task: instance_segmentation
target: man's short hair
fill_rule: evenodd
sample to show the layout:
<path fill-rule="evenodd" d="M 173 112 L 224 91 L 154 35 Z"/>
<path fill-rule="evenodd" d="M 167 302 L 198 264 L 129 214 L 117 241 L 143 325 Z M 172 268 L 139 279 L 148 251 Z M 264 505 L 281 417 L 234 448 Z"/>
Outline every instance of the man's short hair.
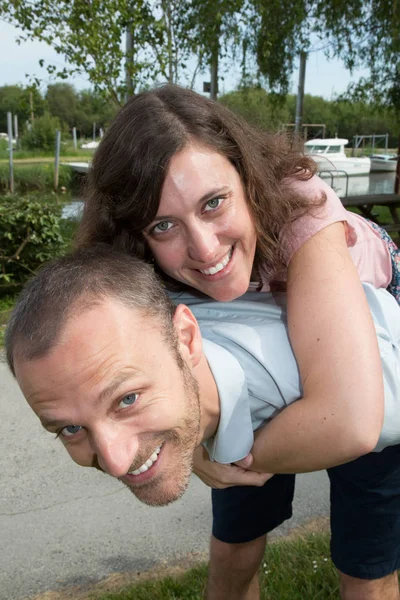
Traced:
<path fill-rule="evenodd" d="M 172 345 L 175 338 L 172 318 L 176 308 L 169 298 L 150 265 L 126 253 L 114 249 L 107 245 L 98 244 L 75 252 L 55 260 L 41 268 L 34 278 L 26 285 L 18 299 L 6 329 L 5 340 L 7 360 L 11 371 L 15 375 L 14 359 L 31 360 L 45 356 L 57 343 L 61 334 L 70 318 L 99 304 L 107 298 L 118 300 L 125 306 L 143 311 L 144 316 L 155 317 L 160 322 L 160 332 Z"/>

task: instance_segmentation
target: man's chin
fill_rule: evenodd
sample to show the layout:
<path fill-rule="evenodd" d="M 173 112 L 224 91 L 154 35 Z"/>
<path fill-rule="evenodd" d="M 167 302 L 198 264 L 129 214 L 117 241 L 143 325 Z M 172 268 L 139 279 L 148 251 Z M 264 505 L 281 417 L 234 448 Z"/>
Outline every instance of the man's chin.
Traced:
<path fill-rule="evenodd" d="M 158 507 L 166 506 L 174 502 L 182 497 L 188 487 L 190 478 L 189 477 L 184 481 L 179 482 L 175 481 L 170 481 L 164 484 L 158 481 L 151 481 L 145 484 L 136 486 L 132 486 L 125 482 L 123 482 L 137 499 L 149 506 Z"/>

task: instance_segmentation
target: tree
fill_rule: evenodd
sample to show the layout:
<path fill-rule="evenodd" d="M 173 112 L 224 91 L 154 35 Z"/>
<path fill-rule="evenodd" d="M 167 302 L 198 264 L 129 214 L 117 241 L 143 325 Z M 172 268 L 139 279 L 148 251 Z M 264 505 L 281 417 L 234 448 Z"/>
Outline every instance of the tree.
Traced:
<path fill-rule="evenodd" d="M 36 118 L 30 130 L 25 133 L 23 140 L 24 146 L 31 150 L 48 150 L 46 151 L 54 150 L 56 135 L 56 130 L 62 129 L 59 119 L 48 114 L 44 114 L 43 116 Z"/>
<path fill-rule="evenodd" d="M 77 94 L 77 100 L 75 120 L 74 124 L 83 136 L 91 137 L 93 129 L 93 123 L 96 123 L 97 127 L 101 127 L 105 130 L 109 123 L 116 114 L 117 109 L 116 105 L 109 102 L 99 93 L 94 92 L 90 90 L 83 90 Z"/>
<path fill-rule="evenodd" d="M 317 46 L 322 45 L 328 57 L 341 57 L 349 70 L 363 66 L 370 70 L 371 75 L 351 87 L 352 97 L 372 101 L 376 104 L 400 105 L 400 3 L 396 0 L 294 0 L 249 0 L 249 22 L 253 25 L 247 32 L 247 44 L 256 60 L 258 76 L 266 81 L 270 89 L 282 95 L 287 92 L 291 74 L 300 52 L 309 52 Z"/>
<path fill-rule="evenodd" d="M 7 0 L 0 0 L 0 14 L 3 19 L 21 28 L 24 32 L 18 40 L 34 39 L 46 42 L 68 61 L 68 67 L 59 70 L 55 65 L 47 65 L 47 72 L 65 80 L 74 73 L 86 74 L 95 88 L 104 92 L 118 104 L 123 96 L 124 85 L 123 78 L 123 68 L 125 63 L 134 83 L 135 88 L 165 71 L 164 53 L 160 51 L 160 42 L 162 38 L 162 28 L 159 20 L 153 13 L 150 0 L 76 0 L 60 0 L 56 3 L 52 0 L 16 0 L 11 3 Z M 134 34 L 133 48 L 128 57 L 121 45 L 121 37 L 128 27 Z M 39 64 L 44 65 L 43 59 Z"/>
<path fill-rule="evenodd" d="M 48 86 L 45 96 L 49 113 L 54 117 L 57 117 L 61 123 L 67 125 L 68 128 L 72 128 L 75 124 L 77 107 L 77 94 L 73 86 L 68 83 L 57 83 Z"/>
<path fill-rule="evenodd" d="M 85 74 L 96 90 L 100 90 L 118 104 L 122 102 L 127 88 L 130 93 L 160 79 L 176 82 L 180 81 L 185 72 L 190 57 L 195 56 L 198 60 L 196 71 L 202 70 L 229 52 L 235 59 L 234 51 L 239 42 L 239 32 L 246 0 L 132 0 L 61 0 L 56 3 L 52 0 L 0 0 L 0 14 L 3 19 L 21 28 L 23 33 L 18 40 L 34 39 L 46 42 L 67 60 L 68 66 L 60 70 L 54 65 L 45 65 L 49 74 L 65 80 L 73 74 Z M 121 43 L 126 35 L 126 44 Z M 39 62 L 44 67 L 44 61 Z"/>
<path fill-rule="evenodd" d="M 44 100 L 36 88 L 25 88 L 16 85 L 14 86 L 6 86 L 0 87 L 0 131 L 7 132 L 7 111 L 18 116 L 19 126 L 21 130 L 25 122 L 31 120 L 31 106 L 36 117 L 44 114 Z"/>
<path fill-rule="evenodd" d="M 234 112 L 238 114 L 255 126 L 271 131 L 282 129 L 282 124 L 290 121 L 294 118 L 290 114 L 286 103 L 278 106 L 271 100 L 271 95 L 267 93 L 264 89 L 255 87 L 256 88 L 243 88 L 239 90 L 225 94 L 219 100 Z"/>
<path fill-rule="evenodd" d="M 328 55 L 341 57 L 350 70 L 358 66 L 367 67 L 370 71 L 370 76 L 362 79 L 349 90 L 353 97 L 371 101 L 376 105 L 390 105 L 396 107 L 400 112 L 400 6 L 397 0 L 354 0 L 347 2 L 341 2 L 317 3 L 316 15 L 320 22 L 325 24 L 321 31 L 329 44 L 327 49 Z"/>

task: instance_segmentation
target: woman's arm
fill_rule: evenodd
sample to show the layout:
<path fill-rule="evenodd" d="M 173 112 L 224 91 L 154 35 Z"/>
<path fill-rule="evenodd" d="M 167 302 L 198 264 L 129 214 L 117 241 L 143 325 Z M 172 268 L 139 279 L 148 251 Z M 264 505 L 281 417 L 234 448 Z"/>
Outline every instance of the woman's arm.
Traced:
<path fill-rule="evenodd" d="M 260 431 L 252 451 L 254 459 L 251 469 L 278 473 L 317 470 L 349 461 L 374 449 L 382 427 L 384 406 L 383 378 L 375 329 L 359 277 L 348 252 L 342 223 L 335 223 L 318 232 L 297 251 L 289 265 L 287 290 L 289 335 L 298 364 L 304 391 L 303 399 L 289 406 Z"/>
<path fill-rule="evenodd" d="M 352 460 L 374 449 L 382 427 L 384 406 L 383 378 L 375 328 L 359 277 L 348 252 L 342 223 L 336 223 L 326 227 L 311 238 L 297 251 L 290 263 L 288 275 L 288 318 L 290 339 L 298 362 L 304 393 L 303 399 L 290 405 L 255 434 L 255 442 L 250 455 L 237 464 L 243 468 L 258 471 L 266 481 L 269 473 L 304 472 L 326 468 Z M 232 485 L 260 485 L 260 481 L 250 483 L 244 470 L 209 462 L 203 454 L 195 457 L 195 470 L 205 483 L 214 487 L 228 487 Z"/>

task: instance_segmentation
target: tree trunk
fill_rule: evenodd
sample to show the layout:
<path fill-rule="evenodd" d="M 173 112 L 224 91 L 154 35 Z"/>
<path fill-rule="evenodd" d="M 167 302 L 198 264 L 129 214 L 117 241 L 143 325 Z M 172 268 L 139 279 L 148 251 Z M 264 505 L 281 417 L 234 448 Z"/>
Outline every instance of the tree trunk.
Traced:
<path fill-rule="evenodd" d="M 296 101 L 295 131 L 295 137 L 299 138 L 301 134 L 301 128 L 303 116 L 303 106 L 304 96 L 305 78 L 306 66 L 307 54 L 304 52 L 300 52 L 300 65 L 299 74 L 298 91 Z"/>
<path fill-rule="evenodd" d="M 131 66 L 133 62 L 133 46 L 134 48 L 132 31 L 129 25 L 126 30 L 126 53 L 125 76 L 125 84 L 126 88 L 125 93 L 125 103 L 133 94 L 133 84 L 131 72 Z"/>

